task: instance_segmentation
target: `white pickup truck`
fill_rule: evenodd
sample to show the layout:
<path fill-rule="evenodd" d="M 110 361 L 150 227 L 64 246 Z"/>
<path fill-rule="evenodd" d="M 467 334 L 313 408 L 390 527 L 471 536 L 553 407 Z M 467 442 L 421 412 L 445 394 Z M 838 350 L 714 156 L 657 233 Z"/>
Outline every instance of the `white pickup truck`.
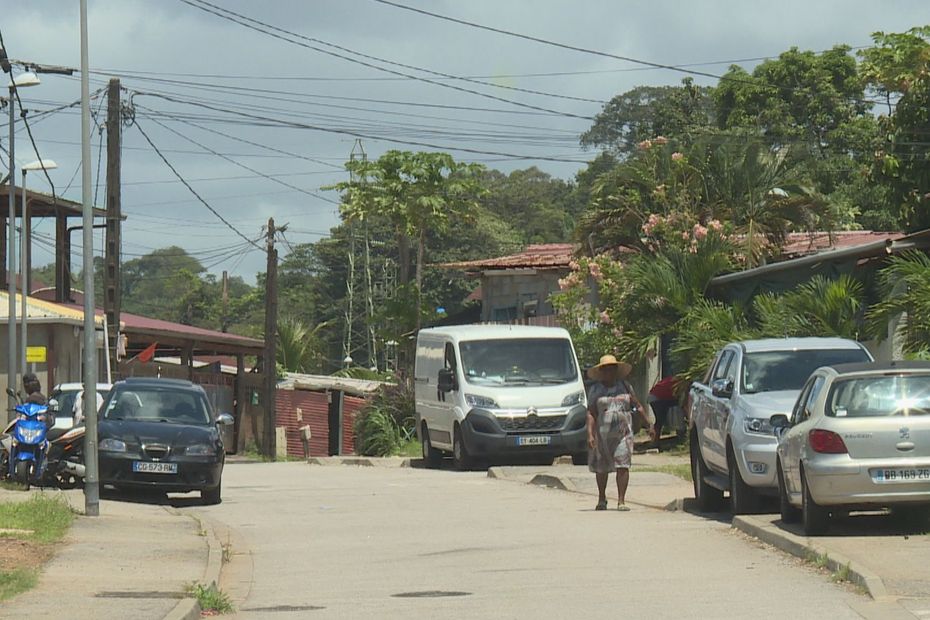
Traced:
<path fill-rule="evenodd" d="M 769 422 L 770 415 L 790 412 L 806 380 L 817 368 L 834 364 L 872 361 L 872 357 L 862 344 L 839 338 L 785 338 L 746 341 L 730 343 L 719 351 L 703 380 L 691 386 L 688 399 L 691 468 L 695 495 L 700 510 L 707 512 L 719 511 L 723 504 L 723 492 L 729 491 L 732 514 L 744 514 L 757 511 L 760 495 L 776 495 L 775 460 L 777 442 Z"/>

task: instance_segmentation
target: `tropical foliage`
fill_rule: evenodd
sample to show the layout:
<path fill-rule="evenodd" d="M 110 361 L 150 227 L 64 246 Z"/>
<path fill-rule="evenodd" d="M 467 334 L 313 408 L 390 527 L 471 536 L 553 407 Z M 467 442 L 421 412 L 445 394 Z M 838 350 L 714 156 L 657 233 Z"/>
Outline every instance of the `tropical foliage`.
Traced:
<path fill-rule="evenodd" d="M 379 392 L 357 415 L 355 421 L 356 451 L 367 456 L 388 456 L 396 453 L 415 433 L 415 412 L 413 391 L 411 387 L 402 382 L 397 384 L 384 386 Z"/>

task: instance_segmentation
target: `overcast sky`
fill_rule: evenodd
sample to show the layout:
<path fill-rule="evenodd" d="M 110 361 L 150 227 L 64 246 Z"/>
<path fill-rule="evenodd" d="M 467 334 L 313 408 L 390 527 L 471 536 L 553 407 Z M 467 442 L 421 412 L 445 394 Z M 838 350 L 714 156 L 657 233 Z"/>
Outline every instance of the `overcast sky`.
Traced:
<path fill-rule="evenodd" d="M 237 250 L 245 242 L 192 196 L 145 141 L 141 128 L 196 191 L 246 237 L 256 238 L 268 217 L 290 225 L 290 243 L 316 241 L 338 222 L 335 194 L 319 188 L 346 178 L 342 168 L 359 134 L 369 158 L 392 148 L 432 150 L 412 143 L 437 145 L 462 160 L 477 161 L 507 171 L 532 165 L 569 180 L 591 154 L 578 149 L 578 138 L 607 99 L 637 85 L 678 83 L 683 74 L 548 46 L 443 21 L 368 0 L 209 0 L 214 4 L 300 36 L 304 44 L 391 70 L 490 95 L 493 99 L 380 71 L 249 29 L 176 0 L 90 0 L 89 19 L 91 91 L 104 87 L 109 77 L 120 77 L 135 107 L 137 127 L 125 127 L 123 158 L 124 260 L 173 244 L 183 246 L 217 273 L 225 269 L 251 280 L 265 267 L 261 252 Z M 563 43 L 664 64 L 715 63 L 695 68 L 719 74 L 733 61 L 774 56 L 792 46 L 820 51 L 838 43 L 866 46 L 873 31 L 899 31 L 930 22 L 927 1 L 789 0 L 674 1 L 562 0 L 399 0 L 402 4 Z M 11 59 L 79 67 L 79 0 L 6 1 L 1 29 Z M 35 119 L 33 129 L 42 157 L 54 159 L 61 167 L 51 173 L 58 193 L 80 202 L 80 122 L 77 107 Z M 80 98 L 78 74 L 74 78 L 43 74 L 42 85 L 20 92 L 32 114 Z M 15 152 L 20 165 L 36 158 L 21 127 Z M 436 76 L 419 69 L 548 94 L 535 94 Z M 51 251 L 40 245 L 35 248 L 35 265 L 51 262 Z M 30 188 L 50 189 L 40 173 L 29 175 Z M 100 137 L 95 130 L 93 152 L 95 180 Z M 53 228 L 46 222 L 37 224 L 38 232 L 52 235 Z M 103 206 L 104 169 L 97 203 Z M 168 95 L 181 103 L 144 93 Z M 755 60 L 738 63 L 750 69 Z M 7 146 L 5 126 L 0 143 Z M 302 126 L 280 127 L 282 121 Z"/>

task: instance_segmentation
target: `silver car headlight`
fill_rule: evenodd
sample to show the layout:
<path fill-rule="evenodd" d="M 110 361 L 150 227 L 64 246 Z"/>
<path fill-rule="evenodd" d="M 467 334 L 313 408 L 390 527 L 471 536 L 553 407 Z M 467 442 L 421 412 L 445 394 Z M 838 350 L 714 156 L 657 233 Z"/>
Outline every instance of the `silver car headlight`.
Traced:
<path fill-rule="evenodd" d="M 209 444 L 195 444 L 186 448 L 185 453 L 189 456 L 215 456 L 216 452 L 215 447 Z"/>
<path fill-rule="evenodd" d="M 466 393 L 464 396 L 467 404 L 472 407 L 476 407 L 486 409 L 495 409 L 499 408 L 495 400 L 488 397 Z"/>
<path fill-rule="evenodd" d="M 106 438 L 99 441 L 98 447 L 100 451 L 113 452 L 126 452 L 127 450 L 126 442 L 113 438 Z"/>
<path fill-rule="evenodd" d="M 744 421 L 744 431 L 747 433 L 766 435 L 773 435 L 773 428 L 768 418 L 749 418 Z"/>
<path fill-rule="evenodd" d="M 583 404 L 585 399 L 585 395 L 583 391 L 579 391 L 565 397 L 561 404 L 564 407 L 569 407 L 580 404 Z"/>

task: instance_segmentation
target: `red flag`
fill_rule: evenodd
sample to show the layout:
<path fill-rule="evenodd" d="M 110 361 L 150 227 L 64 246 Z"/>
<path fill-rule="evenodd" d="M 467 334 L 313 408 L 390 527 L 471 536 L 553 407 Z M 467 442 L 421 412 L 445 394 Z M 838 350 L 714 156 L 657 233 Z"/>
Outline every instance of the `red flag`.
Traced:
<path fill-rule="evenodd" d="M 139 361 L 143 363 L 147 363 L 151 361 L 154 357 L 157 349 L 157 342 L 152 344 L 137 355 L 136 358 Z"/>

